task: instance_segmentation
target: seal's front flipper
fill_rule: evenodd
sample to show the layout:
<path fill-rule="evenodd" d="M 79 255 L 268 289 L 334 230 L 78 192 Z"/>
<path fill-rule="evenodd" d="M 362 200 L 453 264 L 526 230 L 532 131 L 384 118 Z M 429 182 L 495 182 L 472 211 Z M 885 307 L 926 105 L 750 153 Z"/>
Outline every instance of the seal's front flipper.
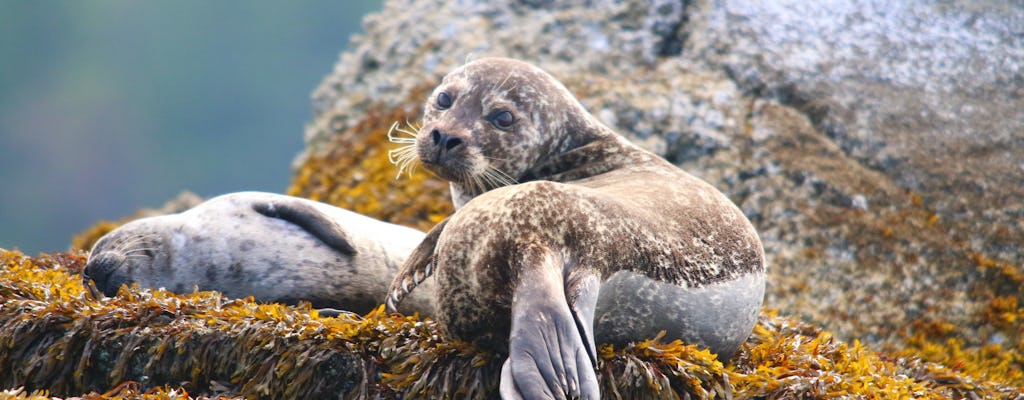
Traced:
<path fill-rule="evenodd" d="M 411 253 L 390 285 L 385 303 L 389 312 L 397 312 L 402 299 L 424 280 L 434 273 L 435 263 L 434 252 L 438 239 L 449 219 L 446 218 L 432 228 L 417 247 Z"/>
<path fill-rule="evenodd" d="M 289 201 L 276 200 L 269 202 L 259 202 L 252 205 L 253 210 L 265 216 L 284 220 L 298 226 L 335 250 L 347 255 L 355 255 L 356 250 L 351 243 L 345 231 L 339 226 L 337 222 L 318 210 L 313 206 L 297 200 Z"/>
<path fill-rule="evenodd" d="M 331 317 L 336 318 L 344 315 L 359 318 L 360 315 L 350 311 L 331 308 L 320 308 L 316 310 L 320 317 Z"/>
<path fill-rule="evenodd" d="M 565 292 L 575 323 L 585 342 L 592 364 L 596 366 L 597 360 L 597 355 L 593 325 L 597 301 L 599 296 L 600 279 L 589 270 L 578 269 L 569 273 L 566 282 Z"/>
<path fill-rule="evenodd" d="M 593 311 L 596 304 L 598 281 L 594 276 L 566 277 L 563 259 L 549 251 L 527 251 L 521 261 L 519 279 L 512 300 L 512 323 L 508 358 L 503 366 L 500 388 L 501 396 L 506 399 L 577 399 L 599 399 L 599 388 L 594 370 L 592 328 Z"/>

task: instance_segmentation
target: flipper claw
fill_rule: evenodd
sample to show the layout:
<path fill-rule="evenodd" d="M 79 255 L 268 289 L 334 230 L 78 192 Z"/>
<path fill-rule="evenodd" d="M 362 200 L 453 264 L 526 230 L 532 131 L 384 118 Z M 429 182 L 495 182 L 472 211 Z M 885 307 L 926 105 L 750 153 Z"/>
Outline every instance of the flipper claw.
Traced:
<path fill-rule="evenodd" d="M 389 311 L 398 312 L 397 308 L 403 298 L 414 290 L 417 285 L 432 275 L 436 261 L 433 254 L 434 248 L 441 233 L 448 220 L 446 219 L 430 230 L 422 242 L 414 250 L 393 280 L 389 288 L 389 295 L 385 302 Z"/>
<path fill-rule="evenodd" d="M 522 262 L 527 273 L 522 274 L 513 295 L 511 336 L 509 342 L 509 357 L 503 367 L 500 388 L 501 396 L 506 399 L 600 399 L 600 394 L 592 354 L 593 339 L 589 337 L 592 330 L 593 309 L 597 299 L 598 280 L 595 276 L 563 277 L 563 263 L 562 258 L 546 252 L 524 255 Z"/>

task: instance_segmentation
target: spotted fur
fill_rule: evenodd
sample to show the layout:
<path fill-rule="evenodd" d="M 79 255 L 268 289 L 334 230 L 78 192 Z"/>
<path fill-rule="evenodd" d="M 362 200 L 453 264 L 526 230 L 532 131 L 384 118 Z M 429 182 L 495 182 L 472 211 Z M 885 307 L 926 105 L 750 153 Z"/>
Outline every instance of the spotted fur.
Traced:
<path fill-rule="evenodd" d="M 216 290 L 235 298 L 253 296 L 259 301 L 294 303 L 307 300 L 315 306 L 365 313 L 382 303 L 389 280 L 424 236 L 422 232 L 372 219 L 343 209 L 305 199 L 268 193 L 240 192 L 214 198 L 182 213 L 141 219 L 126 224 L 101 238 L 92 250 L 84 272 L 86 282 L 92 280 L 99 291 L 112 296 L 121 285 L 133 283 L 152 288 L 162 287 L 180 293 L 202 290 Z M 402 309 L 407 312 L 433 313 L 432 282 L 421 282 L 426 289 Z"/>
<path fill-rule="evenodd" d="M 424 168 L 449 181 L 457 213 L 432 230 L 407 261 L 391 286 L 388 305 L 393 308 L 415 285 L 411 283 L 430 271 L 437 278 L 437 320 L 453 337 L 474 340 L 496 351 L 509 351 L 502 377 L 503 398 L 597 398 L 592 359 L 594 342 L 616 342 L 645 339 L 664 329 L 670 337 L 703 345 L 727 358 L 750 333 L 763 298 L 765 264 L 762 246 L 752 225 L 732 202 L 712 186 L 627 141 L 594 118 L 561 83 L 539 68 L 517 60 L 491 58 L 472 62 L 448 74 L 426 101 L 423 123 L 416 136 L 415 150 Z M 491 117 L 505 110 L 515 115 L 515 123 L 503 130 Z M 482 174 L 493 169 L 512 179 L 504 183 L 482 178 Z"/>

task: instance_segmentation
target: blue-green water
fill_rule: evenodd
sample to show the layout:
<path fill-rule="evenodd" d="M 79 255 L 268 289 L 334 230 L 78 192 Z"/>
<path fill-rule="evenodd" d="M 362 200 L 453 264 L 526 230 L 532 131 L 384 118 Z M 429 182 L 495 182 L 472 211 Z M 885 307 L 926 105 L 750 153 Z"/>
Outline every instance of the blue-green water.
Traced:
<path fill-rule="evenodd" d="M 101 1 L 0 1 L 0 248 L 18 248 L 29 254 L 67 249 L 71 235 L 99 220 L 127 216 L 139 207 L 156 207 L 185 189 L 206 197 L 239 190 L 285 191 L 289 183 L 291 161 L 302 148 L 303 125 L 311 118 L 309 95 L 349 43 L 350 34 L 359 32 L 364 14 L 380 9 L 380 1 L 281 1 L 223 0 L 214 2 L 105 0 Z"/>

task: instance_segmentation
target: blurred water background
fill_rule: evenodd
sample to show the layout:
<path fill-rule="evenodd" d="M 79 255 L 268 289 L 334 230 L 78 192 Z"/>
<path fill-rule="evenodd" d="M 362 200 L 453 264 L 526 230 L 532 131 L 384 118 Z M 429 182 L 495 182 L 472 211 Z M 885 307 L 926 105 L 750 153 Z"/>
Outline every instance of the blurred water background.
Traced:
<path fill-rule="evenodd" d="M 241 190 L 286 191 L 292 160 L 302 148 L 303 125 L 311 117 L 309 95 L 346 47 L 351 34 L 361 31 L 361 17 L 380 8 L 380 0 L 364 1 L 290 0 L 148 1 L 106 0 L 98 1 L 0 1 L 0 248 L 18 248 L 29 255 L 67 249 L 72 235 L 99 220 L 123 217 L 142 207 L 157 207 L 186 189 L 205 197 Z"/>

